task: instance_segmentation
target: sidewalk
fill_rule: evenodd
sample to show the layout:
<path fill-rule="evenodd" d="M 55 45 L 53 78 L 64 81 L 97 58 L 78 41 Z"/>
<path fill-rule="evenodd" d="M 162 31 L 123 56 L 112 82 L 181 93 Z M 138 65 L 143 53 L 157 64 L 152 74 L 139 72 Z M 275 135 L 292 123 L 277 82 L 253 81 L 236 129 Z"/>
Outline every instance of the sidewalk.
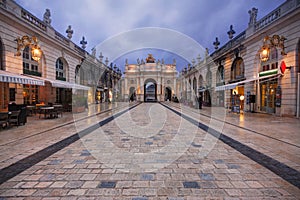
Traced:
<path fill-rule="evenodd" d="M 267 114 L 253 113 L 246 113 L 242 114 L 230 113 L 226 109 L 219 107 L 204 107 L 201 110 L 188 107 L 180 104 L 169 102 L 168 104 L 179 107 L 196 119 L 209 125 L 211 122 L 211 117 L 207 118 L 206 116 L 211 116 L 227 123 L 223 123 L 223 131 L 229 136 L 269 155 L 274 156 L 273 154 L 286 155 L 286 158 L 278 158 L 286 163 L 288 158 L 293 161 L 292 165 L 300 169 L 300 157 L 299 153 L 300 143 L 300 123 L 299 119 L 287 117 L 279 117 Z M 89 106 L 88 110 L 82 113 L 73 114 L 64 112 L 62 118 L 50 119 L 41 119 L 38 115 L 29 117 L 27 122 L 24 126 L 14 127 L 0 131 L 0 168 L 5 167 L 29 155 L 69 136 L 83 129 L 88 127 L 100 119 L 94 114 L 104 112 L 118 106 L 118 104 L 95 104 Z M 272 145 L 280 145 L 276 150 L 272 149 Z M 118 103 L 123 107 L 128 105 L 128 103 Z M 102 118 L 109 116 L 111 113 L 107 112 Z M 235 129 L 231 125 L 244 129 Z M 95 117 L 84 120 L 91 115 Z"/>
<path fill-rule="evenodd" d="M 300 171 L 300 120 L 296 118 L 286 117 L 280 117 L 268 114 L 254 113 L 248 113 L 238 114 L 229 112 L 225 109 L 220 107 L 204 107 L 200 110 L 179 104 L 173 103 L 167 103 L 167 104 L 180 108 L 183 113 L 186 114 L 200 122 L 204 123 L 210 127 L 214 128 L 215 124 L 215 121 L 218 121 L 217 126 L 223 126 L 219 128 L 223 134 L 252 148 L 291 167 L 299 171 Z"/>
<path fill-rule="evenodd" d="M 32 154 L 41 150 L 74 134 L 77 132 L 89 127 L 104 118 L 110 116 L 112 108 L 125 108 L 130 104 L 120 102 L 111 104 L 106 103 L 89 105 L 89 108 L 85 112 L 79 113 L 64 112 L 62 118 L 49 119 L 39 118 L 39 114 L 27 117 L 27 123 L 22 126 L 14 126 L 0 131 L 0 169 L 8 166 Z"/>

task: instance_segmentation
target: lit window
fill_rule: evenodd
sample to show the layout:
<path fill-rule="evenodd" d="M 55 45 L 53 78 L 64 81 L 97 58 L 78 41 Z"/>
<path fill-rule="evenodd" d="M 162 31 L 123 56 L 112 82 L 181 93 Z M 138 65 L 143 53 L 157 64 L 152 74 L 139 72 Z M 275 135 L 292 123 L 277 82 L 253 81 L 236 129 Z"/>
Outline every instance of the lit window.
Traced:
<path fill-rule="evenodd" d="M 31 54 L 31 49 L 27 46 L 26 46 L 23 51 L 23 56 L 22 54 L 23 60 L 23 73 L 26 74 L 38 76 L 41 76 L 41 73 L 39 71 L 39 63 L 36 61 L 32 59 Z"/>

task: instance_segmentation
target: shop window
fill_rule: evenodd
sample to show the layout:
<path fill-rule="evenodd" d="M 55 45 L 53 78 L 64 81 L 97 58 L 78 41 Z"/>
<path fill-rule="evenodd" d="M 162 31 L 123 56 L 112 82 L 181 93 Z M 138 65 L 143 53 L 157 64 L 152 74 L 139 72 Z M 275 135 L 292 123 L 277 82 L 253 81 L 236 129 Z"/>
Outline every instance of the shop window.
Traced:
<path fill-rule="evenodd" d="M 16 89 L 14 88 L 9 88 L 9 101 L 12 102 L 16 101 L 15 95 L 16 93 Z"/>
<path fill-rule="evenodd" d="M 36 85 L 23 85 L 23 92 L 24 104 L 28 104 L 27 105 L 39 103 L 39 87 Z"/>
<path fill-rule="evenodd" d="M 242 58 L 239 57 L 235 59 L 232 65 L 231 72 L 231 80 L 236 80 L 244 78 L 244 63 Z"/>
<path fill-rule="evenodd" d="M 42 76 L 42 74 L 39 69 L 39 63 L 32 58 L 31 53 L 31 48 L 30 50 L 29 46 L 26 46 L 23 51 L 22 58 L 23 56 L 23 73 L 25 74 L 37 76 Z"/>
<path fill-rule="evenodd" d="M 63 60 L 60 58 L 58 58 L 56 62 L 56 78 L 57 80 L 66 81 L 66 71 Z"/>

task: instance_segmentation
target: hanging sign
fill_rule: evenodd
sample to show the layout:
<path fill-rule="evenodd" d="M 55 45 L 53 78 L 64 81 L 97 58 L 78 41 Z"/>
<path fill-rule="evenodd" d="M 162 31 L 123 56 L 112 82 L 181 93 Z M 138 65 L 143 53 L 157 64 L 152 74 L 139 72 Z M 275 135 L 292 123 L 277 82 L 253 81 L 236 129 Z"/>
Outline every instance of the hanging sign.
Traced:
<path fill-rule="evenodd" d="M 280 67 L 281 72 L 283 75 L 286 69 L 286 65 L 284 61 L 282 61 Z"/>

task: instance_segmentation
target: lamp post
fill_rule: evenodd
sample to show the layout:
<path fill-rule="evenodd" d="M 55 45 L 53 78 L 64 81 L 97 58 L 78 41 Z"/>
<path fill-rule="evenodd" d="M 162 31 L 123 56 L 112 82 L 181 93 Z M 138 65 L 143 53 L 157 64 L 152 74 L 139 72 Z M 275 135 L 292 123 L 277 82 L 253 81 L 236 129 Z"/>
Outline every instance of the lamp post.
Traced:
<path fill-rule="evenodd" d="M 260 58 L 262 62 L 265 62 L 269 60 L 270 54 L 270 50 L 272 47 L 276 47 L 281 48 L 281 55 L 286 55 L 285 49 L 284 42 L 286 39 L 284 36 L 274 35 L 272 37 L 266 36 L 263 41 L 263 45 L 260 51 Z"/>
<path fill-rule="evenodd" d="M 19 36 L 15 41 L 17 41 L 17 53 L 16 51 L 15 56 L 21 56 L 21 51 L 27 46 L 31 48 L 31 53 L 32 57 L 35 61 L 39 61 L 42 55 L 42 52 L 39 45 L 38 46 L 38 41 L 37 37 L 34 36 L 30 37 L 26 35 L 24 37 L 23 35 L 21 39 Z"/>

